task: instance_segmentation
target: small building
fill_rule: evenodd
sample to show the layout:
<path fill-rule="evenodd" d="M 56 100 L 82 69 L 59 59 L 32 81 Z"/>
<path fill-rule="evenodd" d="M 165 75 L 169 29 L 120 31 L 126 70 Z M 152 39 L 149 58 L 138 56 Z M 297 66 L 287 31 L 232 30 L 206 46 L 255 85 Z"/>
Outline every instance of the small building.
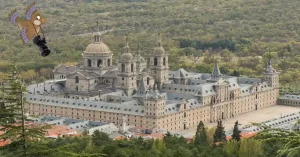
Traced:
<path fill-rule="evenodd" d="M 286 94 L 286 95 L 279 97 L 278 102 L 279 105 L 284 105 L 289 106 L 300 107 L 300 95 L 290 95 Z"/>

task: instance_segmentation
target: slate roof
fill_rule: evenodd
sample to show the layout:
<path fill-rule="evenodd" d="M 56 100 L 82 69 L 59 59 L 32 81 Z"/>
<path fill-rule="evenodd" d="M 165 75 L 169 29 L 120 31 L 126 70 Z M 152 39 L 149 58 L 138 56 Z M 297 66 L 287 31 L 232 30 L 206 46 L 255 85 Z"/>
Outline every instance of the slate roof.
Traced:
<path fill-rule="evenodd" d="M 117 76 L 118 71 L 116 70 L 110 70 L 106 72 L 102 77 L 107 78 L 116 78 Z"/>
<path fill-rule="evenodd" d="M 38 123 L 45 123 L 53 125 L 65 125 L 70 129 L 76 129 L 83 131 L 85 128 L 88 129 L 100 126 L 107 125 L 108 123 L 92 121 L 88 121 L 76 119 L 73 119 L 64 117 L 46 116 L 42 116 L 38 118 L 37 117 L 34 121 Z"/>
<path fill-rule="evenodd" d="M 92 71 L 77 71 L 77 73 L 81 74 L 86 77 L 89 78 L 96 78 L 101 76 L 96 73 Z"/>
<path fill-rule="evenodd" d="M 292 100 L 300 100 L 300 95 L 291 95 L 287 94 L 285 95 L 284 95 L 280 97 L 279 98 L 279 99 Z"/>
<path fill-rule="evenodd" d="M 179 101 L 182 99 L 190 99 L 194 98 L 194 95 L 189 94 L 185 94 L 173 93 L 167 93 L 167 96 L 168 100 Z"/>
<path fill-rule="evenodd" d="M 240 77 L 236 77 L 239 84 L 257 84 L 262 83 L 262 80 L 258 78 L 250 78 Z"/>
<path fill-rule="evenodd" d="M 34 84 L 27 87 L 27 91 L 31 93 L 37 92 L 35 93 L 40 94 L 47 93 L 49 94 L 51 92 L 61 92 L 64 88 L 65 80 L 62 80 L 53 82 L 47 81 L 49 82 L 45 83 Z"/>
<path fill-rule="evenodd" d="M 60 98 L 48 96 L 38 95 L 26 94 L 26 99 L 28 103 L 35 103 L 44 105 L 48 105 L 62 107 L 69 107 L 81 109 L 87 109 L 92 110 L 109 112 L 136 115 L 144 115 L 144 110 L 143 106 L 140 105 L 137 100 L 134 100 L 126 102 L 115 103 L 99 101 L 91 101 L 79 99 L 74 99 Z"/>
<path fill-rule="evenodd" d="M 189 78 L 190 77 L 189 73 L 184 70 L 185 69 L 180 68 L 179 70 L 175 71 L 170 71 L 169 73 L 169 77 L 172 78 Z"/>
<path fill-rule="evenodd" d="M 240 91 L 240 96 L 244 96 L 249 95 L 253 92 L 252 89 L 253 86 L 248 84 L 240 84 L 240 88 L 241 86 Z"/>
<path fill-rule="evenodd" d="M 179 112 L 180 102 L 181 101 L 173 101 L 175 102 L 171 102 L 166 105 L 165 109 L 165 113 L 166 115 L 171 114 L 173 114 Z M 187 99 L 187 106 L 188 104 L 190 108 L 197 108 L 203 106 L 203 104 L 197 100 L 193 98 L 191 99 Z"/>
<path fill-rule="evenodd" d="M 143 79 L 141 79 L 140 82 L 138 89 L 137 87 L 137 90 L 136 94 L 132 97 L 136 97 L 146 99 L 161 99 L 161 98 L 165 99 L 165 95 L 164 93 L 160 93 L 157 89 L 157 84 L 154 84 L 153 86 L 153 90 L 148 90 L 145 85 Z"/>
<path fill-rule="evenodd" d="M 199 90 L 198 90 L 197 94 L 203 96 L 215 95 L 216 93 L 213 87 L 213 83 L 209 83 L 201 85 Z"/>
<path fill-rule="evenodd" d="M 69 74 L 75 72 L 77 69 L 78 68 L 74 66 L 70 66 L 60 65 L 56 67 L 53 71 L 53 73 L 65 74 Z"/>
<path fill-rule="evenodd" d="M 162 86 L 162 87 L 161 91 L 163 92 L 172 93 L 170 92 L 175 93 L 182 93 L 194 95 L 201 86 L 199 85 L 193 86 L 189 85 L 177 84 L 164 83 Z"/>
<path fill-rule="evenodd" d="M 190 78 L 187 83 L 189 85 L 199 85 L 204 84 L 208 81 L 204 80 L 200 80 L 192 79 Z"/>
<path fill-rule="evenodd" d="M 239 79 L 235 77 L 231 77 L 233 78 L 229 78 L 227 79 L 229 83 L 229 91 L 235 90 L 240 88 L 240 86 L 237 81 Z"/>

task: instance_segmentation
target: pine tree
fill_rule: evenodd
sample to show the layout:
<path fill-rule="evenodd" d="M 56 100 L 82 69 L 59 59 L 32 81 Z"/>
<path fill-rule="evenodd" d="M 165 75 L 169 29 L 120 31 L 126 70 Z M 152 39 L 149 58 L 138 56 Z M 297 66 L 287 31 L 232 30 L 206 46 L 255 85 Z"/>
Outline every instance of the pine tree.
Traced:
<path fill-rule="evenodd" d="M 226 136 L 223 125 L 222 126 L 222 121 L 220 121 L 222 120 L 218 121 L 217 127 L 214 135 L 214 143 L 224 141 L 226 141 Z"/>
<path fill-rule="evenodd" d="M 240 139 L 241 136 L 240 134 L 241 132 L 238 128 L 238 121 L 236 121 L 234 127 L 232 137 L 233 140 L 240 141 L 241 137 Z"/>
<path fill-rule="evenodd" d="M 208 139 L 205 127 L 203 122 L 201 120 L 199 124 L 198 124 L 196 133 L 195 138 L 194 144 L 198 146 L 200 145 L 201 146 L 207 146 L 208 144 Z"/>
<path fill-rule="evenodd" d="M 14 143 L 10 146 L 22 146 L 22 151 L 15 154 L 15 156 L 21 156 L 25 157 L 29 155 L 27 155 L 27 140 L 36 140 L 42 138 L 44 135 L 44 130 L 43 132 L 44 127 L 39 128 L 27 126 L 24 124 L 28 120 L 25 115 L 24 107 L 25 99 L 24 95 L 25 89 L 20 81 L 16 77 L 16 72 L 15 70 L 12 79 L 8 80 L 8 84 L 3 86 L 2 85 L 0 98 L 1 102 L 0 119 L 0 131 L 5 132 L 0 136 L 0 140 L 5 140 L 10 139 Z"/>

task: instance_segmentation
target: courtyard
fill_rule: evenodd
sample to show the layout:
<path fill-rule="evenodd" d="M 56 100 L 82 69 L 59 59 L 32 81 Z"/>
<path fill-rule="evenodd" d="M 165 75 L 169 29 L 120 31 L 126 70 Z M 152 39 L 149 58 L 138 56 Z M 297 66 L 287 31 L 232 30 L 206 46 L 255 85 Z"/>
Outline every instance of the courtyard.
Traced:
<path fill-rule="evenodd" d="M 240 123 L 239 128 L 241 128 L 246 125 L 249 124 L 254 123 L 252 122 L 258 123 L 275 118 L 278 118 L 282 116 L 300 111 L 300 108 L 298 107 L 285 106 L 279 105 L 269 107 L 265 108 L 255 111 L 236 116 L 232 118 L 226 119 L 225 118 L 222 122 L 224 127 L 227 135 L 230 135 L 233 129 L 234 125 L 234 124 L 238 119 L 239 125 Z M 175 132 L 182 135 L 185 137 L 193 137 L 196 131 L 196 127 L 186 130 Z M 217 123 L 206 123 L 205 126 L 210 128 L 211 127 L 217 126 Z"/>

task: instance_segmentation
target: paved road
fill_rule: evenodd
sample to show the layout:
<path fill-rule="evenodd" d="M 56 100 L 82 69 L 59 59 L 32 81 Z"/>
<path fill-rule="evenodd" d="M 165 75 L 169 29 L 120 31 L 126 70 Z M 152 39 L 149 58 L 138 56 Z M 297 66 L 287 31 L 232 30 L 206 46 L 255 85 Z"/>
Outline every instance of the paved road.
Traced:
<path fill-rule="evenodd" d="M 52 39 L 64 38 L 73 37 L 79 37 L 88 36 L 92 36 L 94 32 L 92 33 L 85 33 L 79 34 L 68 36 L 53 37 L 48 38 L 51 40 Z M 99 33 L 104 34 L 108 32 L 112 32 L 114 30 L 112 29 L 104 31 L 99 31 Z"/>

